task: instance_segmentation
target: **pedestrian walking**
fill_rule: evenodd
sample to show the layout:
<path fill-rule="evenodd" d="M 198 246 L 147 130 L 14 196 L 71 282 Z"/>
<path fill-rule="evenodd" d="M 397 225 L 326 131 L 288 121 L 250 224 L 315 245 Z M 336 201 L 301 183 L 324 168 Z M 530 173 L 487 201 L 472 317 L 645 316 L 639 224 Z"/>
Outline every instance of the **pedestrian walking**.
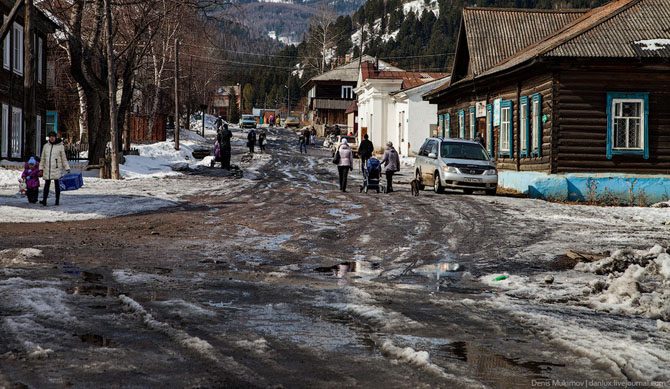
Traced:
<path fill-rule="evenodd" d="M 258 137 L 258 141 L 261 152 L 262 153 L 266 152 L 265 151 L 265 147 L 266 135 L 265 131 L 261 130 L 261 131 Z"/>
<path fill-rule="evenodd" d="M 307 141 L 304 134 L 302 133 L 300 133 L 299 137 L 299 141 L 300 153 L 307 153 Z"/>
<path fill-rule="evenodd" d="M 223 120 L 221 116 L 218 116 L 215 121 L 215 124 L 214 122 L 217 131 L 220 131 L 223 124 Z"/>
<path fill-rule="evenodd" d="M 56 195 L 55 205 L 59 205 L 60 199 L 60 179 L 63 175 L 63 170 L 69 173 L 70 169 L 63 144 L 61 139 L 57 138 L 57 134 L 54 130 L 48 133 L 48 141 L 43 147 L 40 161 L 42 165 L 43 176 L 45 180 L 45 184 L 43 192 L 43 200 L 39 202 L 45 207 L 47 204 L 47 200 L 49 193 L 52 180 L 55 186 L 55 197 Z"/>
<path fill-rule="evenodd" d="M 26 191 L 26 195 L 28 199 L 29 203 L 33 204 L 37 203 L 38 199 L 40 183 L 39 177 L 42 177 L 43 173 L 40 169 L 39 164 L 36 160 L 34 156 L 31 156 L 28 161 L 24 165 L 24 170 L 21 176 L 21 181 L 25 183 Z"/>
<path fill-rule="evenodd" d="M 359 146 L 358 152 L 361 160 L 361 171 L 363 172 L 367 163 L 367 162 L 372 155 L 374 148 L 373 143 L 369 139 L 368 134 L 364 134 L 364 139 Z"/>
<path fill-rule="evenodd" d="M 248 140 L 247 145 L 251 154 L 253 154 L 257 138 L 256 131 L 253 129 L 251 129 L 248 134 L 247 138 Z"/>
<path fill-rule="evenodd" d="M 478 143 L 484 147 L 486 147 L 484 138 L 482 133 L 480 131 L 475 138 L 474 141 Z"/>
<path fill-rule="evenodd" d="M 221 158 L 221 168 L 223 169 L 230 170 L 231 150 L 231 144 L 232 132 L 228 128 L 228 124 L 224 123 L 222 129 L 219 133 L 217 140 L 219 144 Z"/>
<path fill-rule="evenodd" d="M 306 145 L 310 145 L 311 143 L 311 133 L 309 129 L 310 128 L 305 127 L 303 130 L 303 136 L 304 136 L 306 141 Z"/>
<path fill-rule="evenodd" d="M 315 146 L 315 149 L 317 146 L 317 140 L 316 133 L 316 129 L 312 125 L 310 132 L 310 139 L 311 143 Z"/>
<path fill-rule="evenodd" d="M 384 154 L 381 162 L 386 168 L 385 172 L 387 181 L 387 193 L 393 193 L 392 180 L 394 173 L 398 172 L 400 167 L 400 163 L 399 156 L 397 152 L 394 148 L 392 142 L 388 142 L 386 146 L 386 150 Z"/>
<path fill-rule="evenodd" d="M 351 149 L 347 142 L 346 138 L 342 138 L 341 142 L 336 153 L 334 161 L 338 167 L 339 185 L 341 192 L 346 192 L 347 182 L 348 175 L 349 171 L 353 169 L 353 154 Z"/>

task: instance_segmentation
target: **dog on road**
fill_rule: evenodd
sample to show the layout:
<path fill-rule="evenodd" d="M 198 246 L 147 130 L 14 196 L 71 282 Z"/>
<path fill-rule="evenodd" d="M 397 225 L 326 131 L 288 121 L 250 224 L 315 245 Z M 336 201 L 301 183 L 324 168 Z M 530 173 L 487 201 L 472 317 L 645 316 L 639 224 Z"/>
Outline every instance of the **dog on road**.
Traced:
<path fill-rule="evenodd" d="M 421 182 L 420 178 L 417 177 L 410 181 L 411 192 L 413 196 L 419 196 Z"/>

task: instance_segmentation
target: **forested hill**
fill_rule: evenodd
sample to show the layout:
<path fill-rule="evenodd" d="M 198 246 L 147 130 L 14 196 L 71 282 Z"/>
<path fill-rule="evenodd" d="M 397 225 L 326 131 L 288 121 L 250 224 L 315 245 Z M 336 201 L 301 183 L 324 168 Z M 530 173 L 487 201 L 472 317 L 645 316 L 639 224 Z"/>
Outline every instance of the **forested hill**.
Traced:
<path fill-rule="evenodd" d="M 258 63 L 258 67 L 238 68 L 230 81 L 249 85 L 248 96 L 242 96 L 245 100 L 249 99 L 248 105 L 259 106 L 282 106 L 290 96 L 291 104 L 295 108 L 304 92 L 299 88 L 312 76 L 343 63 L 344 59 L 349 56 L 357 57 L 361 51 L 384 60 L 406 70 L 429 71 L 448 71 L 453 57 L 463 6 L 553 9 L 558 8 L 589 8 L 605 4 L 607 0 L 486 0 L 474 1 L 452 0 L 369 0 L 352 14 L 334 17 L 326 32 L 334 46 L 325 50 L 316 37 L 313 19 L 312 25 L 303 42 L 296 46 L 290 46 L 271 52 L 266 56 L 234 57 L 239 61 Z M 296 63 L 301 70 L 296 72 Z"/>
<path fill-rule="evenodd" d="M 400 0 L 369 0 L 352 15 L 353 25 L 358 26 L 359 31 L 352 31 L 354 46 L 360 45 L 360 31 L 363 30 L 363 44 L 365 53 L 385 59 L 402 68 L 420 70 L 444 71 L 449 68 L 456 42 L 463 7 L 470 6 L 549 9 L 562 8 L 590 8 L 605 4 L 607 0 L 490 0 L 474 1 L 452 0 L 416 0 L 408 2 Z"/>

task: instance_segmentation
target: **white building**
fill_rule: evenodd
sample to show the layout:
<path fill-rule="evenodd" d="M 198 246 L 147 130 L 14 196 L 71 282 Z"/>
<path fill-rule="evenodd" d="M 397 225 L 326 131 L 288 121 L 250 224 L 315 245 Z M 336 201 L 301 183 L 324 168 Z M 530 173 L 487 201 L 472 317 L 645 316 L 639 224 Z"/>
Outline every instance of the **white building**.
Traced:
<path fill-rule="evenodd" d="M 445 84 L 449 79 L 449 77 L 445 77 L 393 93 L 391 98 L 394 102 L 395 114 L 394 120 L 395 126 L 390 126 L 388 137 L 397 147 L 398 152 L 402 155 L 407 156 L 415 156 L 426 138 L 435 135 L 431 133 L 431 125 L 436 126 L 437 120 L 437 105 L 429 103 L 423 100 L 423 95 L 432 90 Z"/>
<path fill-rule="evenodd" d="M 425 138 L 430 132 L 430 124 L 437 124 L 437 107 L 422 100 L 422 94 L 440 85 L 439 81 L 446 82 L 447 74 L 439 73 L 411 72 L 396 69 L 388 70 L 381 68 L 373 62 L 363 62 L 359 74 L 358 82 L 355 91 L 358 102 L 359 143 L 364 134 L 368 134 L 377 151 L 383 150 L 384 145 L 389 141 L 393 142 L 395 146 L 402 145 L 398 148 L 399 154 L 409 156 L 413 150 L 421 146 L 413 143 L 420 137 Z M 417 88 L 431 83 L 433 87 Z"/>

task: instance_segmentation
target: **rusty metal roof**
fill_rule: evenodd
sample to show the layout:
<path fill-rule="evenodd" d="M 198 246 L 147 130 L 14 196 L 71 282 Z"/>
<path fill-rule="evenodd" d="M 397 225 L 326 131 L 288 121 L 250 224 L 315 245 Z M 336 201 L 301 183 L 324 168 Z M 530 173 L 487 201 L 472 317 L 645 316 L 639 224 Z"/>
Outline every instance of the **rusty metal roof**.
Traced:
<path fill-rule="evenodd" d="M 521 50 L 551 35 L 580 17 L 587 11 L 583 10 L 545 10 L 511 9 L 478 7 L 463 9 L 463 19 L 470 62 L 470 73 L 476 75 L 481 73 L 493 67 L 505 59 L 512 56 Z"/>
<path fill-rule="evenodd" d="M 670 0 L 642 0 L 631 4 L 628 8 L 622 9 L 616 16 L 595 25 L 581 34 L 547 51 L 546 56 L 590 57 L 632 58 L 643 57 L 670 57 L 670 42 L 659 45 L 649 41 L 670 40 Z"/>
<path fill-rule="evenodd" d="M 555 34 L 520 52 L 487 71 L 483 75 L 496 73 L 515 66 L 537 57 L 573 57 L 596 58 L 631 58 L 654 57 L 670 58 L 670 44 L 652 44 L 648 42 L 665 42 L 670 39 L 670 0 L 615 0 L 610 3 L 590 11 Z"/>

